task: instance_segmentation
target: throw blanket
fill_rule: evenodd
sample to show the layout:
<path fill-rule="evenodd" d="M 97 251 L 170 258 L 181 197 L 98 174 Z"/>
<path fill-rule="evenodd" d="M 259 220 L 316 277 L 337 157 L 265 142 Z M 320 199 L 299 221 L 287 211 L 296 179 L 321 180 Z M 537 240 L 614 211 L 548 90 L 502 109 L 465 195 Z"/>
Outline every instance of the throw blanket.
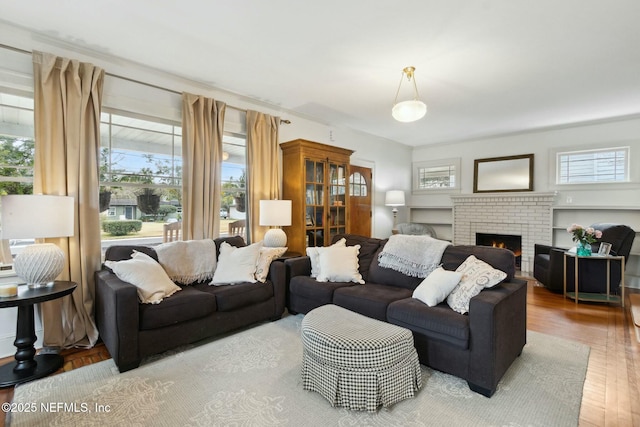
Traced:
<path fill-rule="evenodd" d="M 380 266 L 398 271 L 409 276 L 423 278 L 427 276 L 439 266 L 442 256 L 445 250 L 451 243 L 446 241 L 435 239 L 429 236 L 403 235 L 392 235 L 384 247 L 378 258 Z"/>
<path fill-rule="evenodd" d="M 179 241 L 164 243 L 155 247 L 156 252 L 160 263 L 165 270 L 168 276 L 175 282 L 183 284 L 189 284 L 197 281 L 200 282 L 212 279 L 216 266 L 216 247 L 214 241 L 210 239 L 199 240 Z"/>

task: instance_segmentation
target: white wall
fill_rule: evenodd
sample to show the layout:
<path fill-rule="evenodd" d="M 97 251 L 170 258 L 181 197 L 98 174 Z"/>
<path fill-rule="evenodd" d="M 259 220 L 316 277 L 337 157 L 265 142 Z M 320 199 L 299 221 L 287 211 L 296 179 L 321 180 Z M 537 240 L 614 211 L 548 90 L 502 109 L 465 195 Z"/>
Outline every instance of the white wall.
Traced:
<path fill-rule="evenodd" d="M 461 157 L 461 193 L 473 193 L 473 172 L 475 159 L 534 153 L 534 191 L 539 192 L 557 191 L 556 205 L 616 206 L 640 206 L 640 167 L 635 166 L 640 164 L 640 117 L 623 120 L 613 121 L 525 133 L 515 135 L 441 145 L 419 147 L 414 150 L 412 161 L 434 160 L 455 157 Z M 555 185 L 552 155 L 555 149 L 577 149 L 606 146 L 631 146 L 631 154 L 630 169 L 633 183 L 621 186 L 593 185 L 577 185 L 560 187 Z M 448 194 L 437 195 L 413 195 L 410 204 L 420 206 L 448 206 L 452 204 Z"/>

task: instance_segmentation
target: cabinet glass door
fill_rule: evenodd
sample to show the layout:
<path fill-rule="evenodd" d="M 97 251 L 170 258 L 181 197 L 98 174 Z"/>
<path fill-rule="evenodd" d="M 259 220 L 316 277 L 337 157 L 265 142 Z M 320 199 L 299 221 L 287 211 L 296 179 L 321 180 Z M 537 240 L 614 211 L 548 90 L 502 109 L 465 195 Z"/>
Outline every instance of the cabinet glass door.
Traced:
<path fill-rule="evenodd" d="M 305 187 L 306 192 L 305 203 L 306 246 L 324 246 L 325 208 L 325 163 L 307 159 L 305 162 L 305 174 L 306 178 Z"/>
<path fill-rule="evenodd" d="M 347 174 L 346 165 L 342 164 L 335 164 L 331 163 L 329 166 L 329 180 L 328 187 L 329 197 L 328 204 L 329 214 L 328 219 L 329 241 L 326 243 L 329 244 L 335 235 L 346 233 L 346 225 L 347 191 L 348 191 L 346 183 Z"/>

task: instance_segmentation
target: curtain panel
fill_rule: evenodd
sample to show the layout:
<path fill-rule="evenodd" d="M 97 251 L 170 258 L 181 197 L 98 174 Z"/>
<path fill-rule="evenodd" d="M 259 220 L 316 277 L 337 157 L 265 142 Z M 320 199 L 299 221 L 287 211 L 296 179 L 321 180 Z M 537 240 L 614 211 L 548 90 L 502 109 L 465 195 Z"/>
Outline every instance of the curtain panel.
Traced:
<path fill-rule="evenodd" d="M 246 115 L 247 133 L 247 217 L 248 221 L 247 234 L 249 242 L 257 242 L 262 240 L 268 228 L 259 225 L 259 200 L 267 200 L 278 199 L 280 194 L 279 150 L 278 137 L 280 118 L 254 111 L 248 110 Z"/>
<path fill-rule="evenodd" d="M 218 219 L 220 206 L 222 146 L 224 119 L 227 104 L 213 99 L 187 93 L 183 93 L 182 152 L 183 172 L 182 181 L 182 194 L 183 215 L 182 224 L 183 240 L 189 240 L 219 237 L 220 227 Z"/>
<path fill-rule="evenodd" d="M 32 56 L 34 71 L 35 158 L 34 163 L 34 194 L 74 196 L 75 231 L 72 237 L 46 240 L 57 245 L 65 252 L 66 266 L 59 278 L 76 282 L 78 286 L 71 296 L 41 304 L 44 333 L 44 345 L 54 347 L 91 347 L 97 342 L 98 334 L 94 319 L 94 274 L 101 266 L 100 225 L 99 219 L 98 172 L 101 103 L 105 71 L 90 64 L 35 51 Z"/>

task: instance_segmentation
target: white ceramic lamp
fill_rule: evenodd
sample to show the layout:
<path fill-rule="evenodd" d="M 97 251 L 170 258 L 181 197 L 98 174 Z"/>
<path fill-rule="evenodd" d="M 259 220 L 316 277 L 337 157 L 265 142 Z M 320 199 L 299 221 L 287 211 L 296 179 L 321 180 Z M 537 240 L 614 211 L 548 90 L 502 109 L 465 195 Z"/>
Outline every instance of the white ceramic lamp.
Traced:
<path fill-rule="evenodd" d="M 2 207 L 2 239 L 23 239 L 57 237 L 66 237 L 74 234 L 74 197 L 47 195 L 10 195 L 2 197 L 1 203 Z M 18 277 L 22 279 L 32 288 L 42 287 L 53 283 L 64 267 L 64 253 L 59 247 L 50 243 L 29 245 L 14 259 L 14 269 Z"/>
<path fill-rule="evenodd" d="M 397 218 L 398 206 L 405 206 L 405 195 L 404 191 L 400 190 L 391 190 L 386 192 L 385 197 L 385 206 L 392 206 L 393 218 L 393 230 L 397 230 Z"/>
<path fill-rule="evenodd" d="M 291 200 L 260 200 L 259 225 L 264 226 L 276 227 L 269 229 L 264 236 L 263 243 L 264 247 L 285 247 L 287 243 L 287 237 L 285 233 L 282 229 L 277 227 L 285 226 L 290 226 L 292 221 L 291 206 Z"/>

